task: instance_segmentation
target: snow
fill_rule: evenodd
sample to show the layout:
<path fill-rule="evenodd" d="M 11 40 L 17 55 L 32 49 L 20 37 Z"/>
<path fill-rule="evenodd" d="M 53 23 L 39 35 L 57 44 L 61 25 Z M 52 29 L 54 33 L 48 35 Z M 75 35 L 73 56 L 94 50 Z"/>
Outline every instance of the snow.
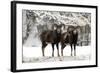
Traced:
<path fill-rule="evenodd" d="M 70 56 L 56 57 L 50 57 L 46 56 L 46 57 L 32 58 L 24 58 L 23 64 L 24 63 L 32 63 L 45 62 L 50 62 L 63 61 L 75 61 L 80 60 L 78 61 L 85 60 L 89 60 L 90 58 L 90 56 L 86 55 L 88 56 Z"/>
<path fill-rule="evenodd" d="M 33 27 L 31 32 L 30 33 L 29 37 L 28 38 L 24 44 L 24 46 L 32 46 L 30 47 L 35 46 L 40 46 L 36 44 L 41 44 L 40 39 L 39 41 L 39 36 L 35 35 L 38 34 L 37 29 L 36 27 Z"/>
<path fill-rule="evenodd" d="M 45 48 L 45 57 L 42 56 L 42 52 L 41 47 L 23 47 L 23 63 L 30 63 L 45 62 L 49 62 L 64 61 L 70 61 L 85 60 L 90 60 L 91 58 L 91 51 L 90 46 L 81 46 L 83 47 L 77 46 L 76 52 L 76 56 L 70 56 L 71 52 L 70 46 L 66 46 L 66 48 L 64 50 L 64 56 L 62 57 L 63 56 L 58 57 L 57 54 L 57 50 L 55 46 L 55 53 L 54 51 L 55 56 L 53 58 L 52 55 L 52 48 L 50 44 Z M 61 49 L 60 50 L 61 52 Z M 61 56 L 61 53 L 60 54 Z"/>

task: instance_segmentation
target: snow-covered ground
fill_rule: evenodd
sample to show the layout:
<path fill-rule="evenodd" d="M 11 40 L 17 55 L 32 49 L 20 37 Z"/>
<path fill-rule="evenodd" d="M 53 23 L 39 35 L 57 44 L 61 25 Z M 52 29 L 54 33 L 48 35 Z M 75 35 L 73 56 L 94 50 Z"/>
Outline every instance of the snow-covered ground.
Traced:
<path fill-rule="evenodd" d="M 30 63 L 45 62 L 49 62 L 64 61 L 69 61 L 84 60 L 90 60 L 91 58 L 91 50 L 90 46 L 84 46 L 80 47 L 82 46 L 77 46 L 76 52 L 76 56 L 70 56 L 71 52 L 70 46 L 69 45 L 65 47 L 67 48 L 64 49 L 64 56 L 62 57 L 58 57 L 57 54 L 57 50 L 55 46 L 55 53 L 54 51 L 55 57 L 52 57 L 52 48 L 50 44 L 45 48 L 45 57 L 42 56 L 42 52 L 41 47 L 23 47 L 23 63 Z M 60 54 L 61 56 L 61 53 Z"/>

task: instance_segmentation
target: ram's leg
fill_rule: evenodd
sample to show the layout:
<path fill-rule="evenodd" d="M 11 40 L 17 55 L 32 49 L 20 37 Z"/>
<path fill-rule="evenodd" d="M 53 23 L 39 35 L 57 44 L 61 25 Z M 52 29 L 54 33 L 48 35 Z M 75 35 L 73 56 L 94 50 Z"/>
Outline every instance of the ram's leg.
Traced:
<path fill-rule="evenodd" d="M 59 55 L 60 57 L 59 52 L 59 43 L 56 44 L 57 50 L 58 57 Z"/>
<path fill-rule="evenodd" d="M 74 44 L 74 56 L 76 56 L 76 44 Z"/>
<path fill-rule="evenodd" d="M 61 45 L 61 56 L 63 56 L 63 51 L 66 45 L 63 43 Z"/>
<path fill-rule="evenodd" d="M 71 48 L 71 55 L 72 57 L 73 47 L 72 49 L 72 44 L 70 44 Z"/>
<path fill-rule="evenodd" d="M 45 48 L 47 45 L 44 41 L 42 44 L 42 55 L 45 56 L 44 52 Z"/>
<path fill-rule="evenodd" d="M 52 43 L 52 57 L 54 57 L 54 43 Z"/>

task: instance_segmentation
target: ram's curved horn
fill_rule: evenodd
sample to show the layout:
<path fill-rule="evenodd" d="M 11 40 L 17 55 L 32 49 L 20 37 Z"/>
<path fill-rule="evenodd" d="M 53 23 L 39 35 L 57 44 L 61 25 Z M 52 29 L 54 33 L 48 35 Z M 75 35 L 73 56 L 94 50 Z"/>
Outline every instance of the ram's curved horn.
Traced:
<path fill-rule="evenodd" d="M 82 27 L 80 26 L 76 26 L 75 31 L 76 29 L 79 34 L 82 29 Z"/>
<path fill-rule="evenodd" d="M 70 32 L 70 31 L 74 31 L 75 27 L 75 26 L 70 25 L 70 27 L 69 25 L 67 31 Z"/>
<path fill-rule="evenodd" d="M 81 29 L 81 26 L 76 26 L 76 29 Z"/>

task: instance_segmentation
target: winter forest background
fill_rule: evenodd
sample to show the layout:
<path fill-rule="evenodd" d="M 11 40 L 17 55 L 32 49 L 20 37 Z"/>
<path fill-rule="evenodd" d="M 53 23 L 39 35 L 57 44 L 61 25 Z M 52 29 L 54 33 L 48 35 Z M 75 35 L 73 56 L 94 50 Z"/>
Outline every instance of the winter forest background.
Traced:
<path fill-rule="evenodd" d="M 24 10 L 23 8 L 22 13 L 22 20 L 23 24 L 22 22 L 23 26 L 22 29 L 23 37 L 22 35 L 23 44 L 24 46 L 28 46 L 32 47 L 41 45 L 40 38 L 39 40 L 39 35 L 42 31 L 47 30 L 52 30 L 52 28 L 51 28 L 54 23 L 58 24 L 58 25 L 62 23 L 66 25 L 66 27 L 71 25 L 74 26 L 79 26 L 82 28 L 79 31 L 78 41 L 77 45 L 81 46 L 85 46 L 90 45 L 91 41 L 91 13 L 79 12 L 72 12 L 56 11 L 52 11 L 36 10 Z"/>

